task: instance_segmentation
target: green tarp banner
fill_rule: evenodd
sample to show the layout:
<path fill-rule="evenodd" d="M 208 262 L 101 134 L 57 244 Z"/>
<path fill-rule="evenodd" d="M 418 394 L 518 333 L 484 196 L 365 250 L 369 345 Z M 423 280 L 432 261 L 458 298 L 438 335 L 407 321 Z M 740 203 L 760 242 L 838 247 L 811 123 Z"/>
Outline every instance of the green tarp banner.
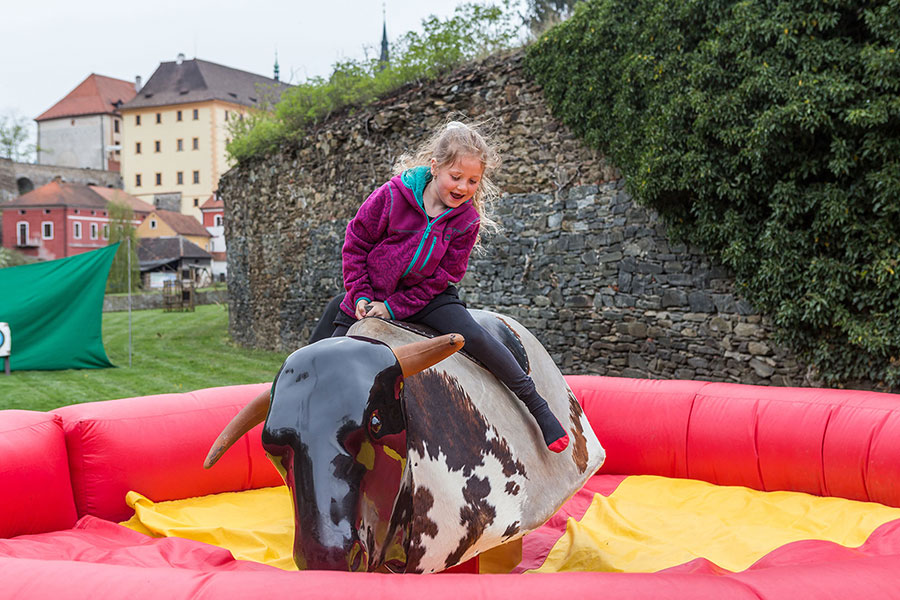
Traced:
<path fill-rule="evenodd" d="M 9 322 L 11 339 L 10 370 L 55 370 L 75 368 L 99 368 L 112 367 L 102 343 L 102 309 L 107 278 L 118 243 L 105 248 L 58 260 L 0 269 L 0 322 Z"/>

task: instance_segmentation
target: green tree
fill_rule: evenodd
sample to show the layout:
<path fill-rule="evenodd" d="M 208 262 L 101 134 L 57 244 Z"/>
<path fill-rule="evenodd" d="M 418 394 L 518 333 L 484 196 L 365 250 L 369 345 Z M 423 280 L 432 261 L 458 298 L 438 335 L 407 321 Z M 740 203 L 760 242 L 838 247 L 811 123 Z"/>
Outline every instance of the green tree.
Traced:
<path fill-rule="evenodd" d="M 28 143 L 30 137 L 29 122 L 26 118 L 12 114 L 0 116 L 0 156 L 15 161 L 23 161 L 31 158 L 38 149 L 36 145 Z"/>
<path fill-rule="evenodd" d="M 573 13 L 575 5 L 581 0 L 528 0 L 526 13 L 523 15 L 523 19 L 534 35 L 538 35 L 567 18 Z"/>
<path fill-rule="evenodd" d="M 556 113 L 590 144 L 602 149 L 623 171 L 629 191 L 640 202 L 658 209 L 674 234 L 700 245 L 734 271 L 739 292 L 776 323 L 779 340 L 795 350 L 832 384 L 860 378 L 900 387 L 900 236 L 900 2 L 896 0 L 589 0 L 576 6 L 575 15 L 543 36 L 530 50 L 528 64 Z"/>
<path fill-rule="evenodd" d="M 107 283 L 107 293 L 120 293 L 128 291 L 129 273 L 129 248 L 130 246 L 131 284 L 131 291 L 136 291 L 140 289 L 140 273 L 137 252 L 137 241 L 136 230 L 133 224 L 134 215 L 132 209 L 126 205 L 111 201 L 108 205 L 109 225 L 109 245 L 121 242 L 112 263 Z"/>
<path fill-rule="evenodd" d="M 501 0 L 500 4 L 487 5 L 468 3 L 458 6 L 451 17 L 443 19 L 433 16 L 423 20 L 419 30 L 405 33 L 391 45 L 389 63 L 386 68 L 375 58 L 335 62 L 330 77 L 314 77 L 285 91 L 272 111 L 258 111 L 231 125 L 231 139 L 226 148 L 233 159 L 240 161 L 272 151 L 285 141 L 301 137 L 311 125 L 342 109 L 364 105 L 409 82 L 430 79 L 465 61 L 481 57 L 516 45 L 520 39 L 521 22 L 511 7 L 511 0 Z"/>

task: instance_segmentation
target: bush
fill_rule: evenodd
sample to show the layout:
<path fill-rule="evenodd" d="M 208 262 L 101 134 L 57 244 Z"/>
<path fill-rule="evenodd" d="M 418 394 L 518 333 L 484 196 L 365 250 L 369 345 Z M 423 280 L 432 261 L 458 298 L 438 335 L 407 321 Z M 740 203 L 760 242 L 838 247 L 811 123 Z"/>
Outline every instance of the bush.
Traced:
<path fill-rule="evenodd" d="M 29 264 L 37 261 L 37 259 L 32 257 L 27 256 L 15 250 L 2 247 L 0 247 L 0 268 Z"/>
<path fill-rule="evenodd" d="M 862 378 L 896 388 L 900 381 L 900 152 L 900 0 L 684 0 L 593 0 L 576 5 L 575 16 L 547 33 L 530 48 L 527 63 L 557 115 L 590 144 L 603 150 L 623 171 L 628 189 L 636 200 L 657 210 L 671 227 L 672 233 L 699 245 L 734 270 L 739 292 L 776 323 L 778 339 L 815 367 L 829 384 Z"/>
<path fill-rule="evenodd" d="M 243 120 L 233 121 L 230 131 L 232 138 L 227 147 L 229 155 L 238 162 L 272 151 L 285 141 L 302 137 L 309 127 L 343 108 L 361 106 L 408 83 L 432 78 L 467 60 L 471 60 L 512 46 L 517 41 L 520 25 L 510 7 L 511 0 L 502 0 L 502 6 L 467 3 L 456 8 L 453 16 L 444 20 L 432 16 L 422 22 L 421 31 L 404 33 L 390 48 L 388 64 L 381 64 L 378 59 L 352 60 L 337 62 L 329 78 L 315 77 L 284 92 L 272 111 L 260 111 Z"/>

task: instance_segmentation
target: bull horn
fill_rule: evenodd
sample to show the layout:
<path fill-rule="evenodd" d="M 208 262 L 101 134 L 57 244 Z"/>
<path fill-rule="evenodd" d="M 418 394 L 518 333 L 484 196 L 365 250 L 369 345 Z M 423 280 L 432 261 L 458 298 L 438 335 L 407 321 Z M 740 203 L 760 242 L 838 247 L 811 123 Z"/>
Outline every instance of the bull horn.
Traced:
<path fill-rule="evenodd" d="M 266 390 L 251 401 L 237 414 L 220 434 L 212 446 L 204 462 L 204 468 L 208 469 L 212 467 L 227 450 L 241 437 L 265 419 L 269 409 L 271 390 Z"/>
<path fill-rule="evenodd" d="M 441 336 L 404 345 L 393 350 L 402 370 L 403 376 L 408 377 L 418 373 L 434 365 L 453 354 L 462 348 L 465 342 L 463 336 L 457 333 L 449 333 Z"/>

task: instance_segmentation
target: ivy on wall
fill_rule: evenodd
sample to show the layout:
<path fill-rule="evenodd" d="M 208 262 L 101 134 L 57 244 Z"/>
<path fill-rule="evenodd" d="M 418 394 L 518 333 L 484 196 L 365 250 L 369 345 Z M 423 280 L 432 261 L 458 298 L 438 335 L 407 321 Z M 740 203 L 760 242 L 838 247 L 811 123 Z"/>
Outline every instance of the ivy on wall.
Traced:
<path fill-rule="evenodd" d="M 778 340 L 799 353 L 830 384 L 865 378 L 892 388 L 900 385 L 900 0 L 591 0 L 577 4 L 574 16 L 546 33 L 528 51 L 528 67 L 558 117 L 623 170 L 628 190 L 639 202 L 657 209 L 675 234 L 702 247 L 734 271 L 741 294 L 775 321 Z"/>

